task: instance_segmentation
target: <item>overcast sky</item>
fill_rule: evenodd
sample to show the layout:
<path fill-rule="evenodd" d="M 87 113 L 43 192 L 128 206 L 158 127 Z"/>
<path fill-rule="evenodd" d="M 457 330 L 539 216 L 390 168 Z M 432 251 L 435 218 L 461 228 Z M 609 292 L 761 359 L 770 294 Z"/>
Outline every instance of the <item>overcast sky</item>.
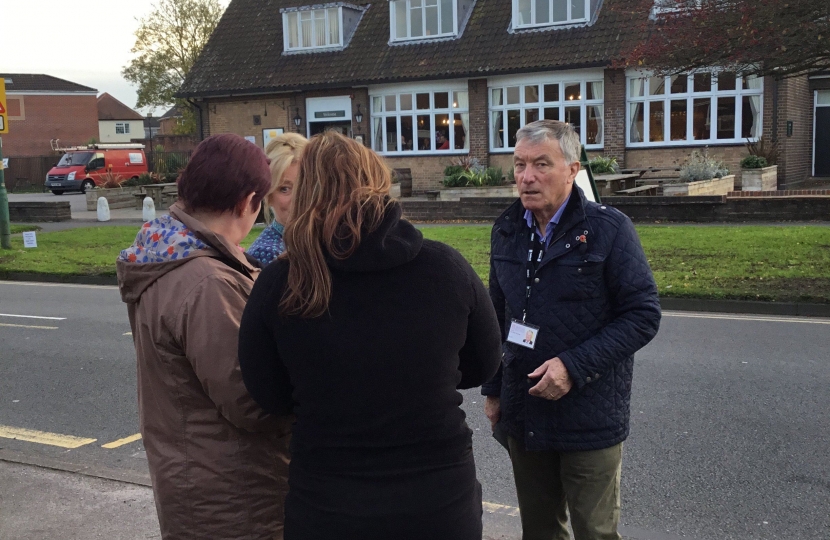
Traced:
<path fill-rule="evenodd" d="M 132 108 L 136 102 L 136 91 L 120 74 L 122 69 L 132 58 L 130 51 L 135 41 L 134 33 L 138 26 L 137 20 L 148 15 L 157 0 L 11 0 L 0 0 L 0 72 L 48 74 L 97 89 L 100 94 L 106 91 Z M 226 7 L 231 0 L 219 0 Z M 162 115 L 165 111 L 156 110 L 155 115 Z"/>

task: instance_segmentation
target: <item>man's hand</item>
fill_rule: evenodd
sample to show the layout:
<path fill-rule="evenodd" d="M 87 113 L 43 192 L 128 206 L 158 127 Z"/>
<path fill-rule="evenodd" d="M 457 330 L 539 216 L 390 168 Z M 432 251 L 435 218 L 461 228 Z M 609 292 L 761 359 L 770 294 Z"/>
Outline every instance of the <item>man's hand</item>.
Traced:
<path fill-rule="evenodd" d="M 487 396 L 485 401 L 484 410 L 485 414 L 491 423 L 491 429 L 495 430 L 494 429 L 500 418 L 500 398 L 489 396 Z"/>
<path fill-rule="evenodd" d="M 538 383 L 529 390 L 530 395 L 550 400 L 558 400 L 568 393 L 573 386 L 573 382 L 566 368 L 560 359 L 557 357 L 546 362 L 527 376 L 532 379 L 541 378 Z"/>

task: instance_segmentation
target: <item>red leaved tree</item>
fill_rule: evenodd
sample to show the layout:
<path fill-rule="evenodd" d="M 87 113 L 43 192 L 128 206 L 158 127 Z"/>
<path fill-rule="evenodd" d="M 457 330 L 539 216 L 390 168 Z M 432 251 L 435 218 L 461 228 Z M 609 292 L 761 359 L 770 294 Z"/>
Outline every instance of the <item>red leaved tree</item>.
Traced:
<path fill-rule="evenodd" d="M 651 13 L 651 17 L 642 16 L 637 31 L 643 38 L 632 42 L 623 53 L 622 65 L 653 70 L 659 74 L 668 74 L 721 65 L 743 74 L 771 75 L 777 78 L 785 78 L 816 70 L 830 69 L 830 0 L 617 0 L 609 3 L 614 10 L 635 14 Z"/>

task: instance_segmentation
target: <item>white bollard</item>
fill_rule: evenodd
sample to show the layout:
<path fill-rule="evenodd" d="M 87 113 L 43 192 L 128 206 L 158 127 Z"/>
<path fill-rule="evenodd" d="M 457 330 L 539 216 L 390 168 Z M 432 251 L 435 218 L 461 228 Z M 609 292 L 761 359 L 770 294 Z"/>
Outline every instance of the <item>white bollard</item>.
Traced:
<path fill-rule="evenodd" d="M 154 202 L 152 198 L 148 196 L 144 198 L 143 203 L 143 211 L 142 218 L 145 222 L 152 221 L 155 219 L 156 214 Z"/>
<path fill-rule="evenodd" d="M 107 200 L 103 197 L 99 197 L 97 204 L 97 220 L 103 222 L 111 220 L 109 205 Z"/>

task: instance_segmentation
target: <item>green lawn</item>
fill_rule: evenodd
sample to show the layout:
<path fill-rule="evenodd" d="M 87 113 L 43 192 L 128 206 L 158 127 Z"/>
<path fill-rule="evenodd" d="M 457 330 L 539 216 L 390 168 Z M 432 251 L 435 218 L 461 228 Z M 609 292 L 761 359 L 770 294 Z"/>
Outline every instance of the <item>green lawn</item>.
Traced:
<path fill-rule="evenodd" d="M 40 231 L 41 227 L 34 225 L 11 225 L 11 234 L 19 234 L 24 232 L 35 231 Z"/>
<path fill-rule="evenodd" d="M 721 227 L 661 226 L 646 225 L 637 227 L 663 297 L 676 297 L 802 301 L 830 303 L 830 227 L 805 226 L 801 227 Z M 5 272 L 52 273 L 71 275 L 114 275 L 114 259 L 120 250 L 132 243 L 137 229 L 133 227 L 99 227 L 38 234 L 38 249 L 23 250 L 21 237 L 12 237 L 13 251 L 0 251 L 0 277 Z M 465 255 L 486 283 L 489 264 L 489 226 L 424 227 L 424 237 L 448 243 Z M 260 231 L 256 228 L 242 245 L 249 245 Z"/>

